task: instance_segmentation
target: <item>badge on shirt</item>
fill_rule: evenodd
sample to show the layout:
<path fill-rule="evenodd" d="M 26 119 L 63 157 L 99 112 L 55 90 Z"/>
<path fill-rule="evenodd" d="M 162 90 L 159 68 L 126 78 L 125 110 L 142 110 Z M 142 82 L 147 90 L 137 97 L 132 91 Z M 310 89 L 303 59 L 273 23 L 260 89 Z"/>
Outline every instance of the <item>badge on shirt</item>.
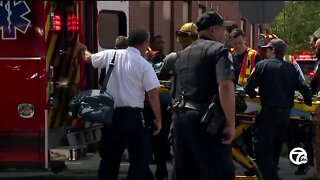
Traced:
<path fill-rule="evenodd" d="M 231 53 L 229 51 L 228 53 L 228 58 L 231 62 L 232 64 L 233 62 L 233 58 Z"/>

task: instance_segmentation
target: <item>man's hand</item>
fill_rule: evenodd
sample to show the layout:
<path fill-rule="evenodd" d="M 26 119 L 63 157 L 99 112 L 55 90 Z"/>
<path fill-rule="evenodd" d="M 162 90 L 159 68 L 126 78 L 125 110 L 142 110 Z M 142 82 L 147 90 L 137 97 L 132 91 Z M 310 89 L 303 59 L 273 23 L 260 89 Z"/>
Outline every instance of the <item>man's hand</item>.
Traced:
<path fill-rule="evenodd" d="M 224 128 L 223 133 L 226 136 L 222 139 L 222 143 L 225 144 L 231 144 L 235 136 L 235 126 L 233 125 L 228 125 Z"/>
<path fill-rule="evenodd" d="M 219 83 L 219 94 L 221 105 L 225 114 L 226 120 L 227 120 L 226 125 L 226 126 L 223 131 L 226 137 L 223 139 L 222 143 L 226 144 L 230 144 L 232 141 L 235 135 L 235 109 L 235 90 L 234 84 L 232 80 L 221 80 Z"/>
<path fill-rule="evenodd" d="M 154 126 L 154 130 L 153 134 L 156 135 L 160 132 L 161 128 L 161 123 L 162 119 L 161 114 L 160 102 L 159 97 L 159 93 L 157 88 L 156 88 L 147 92 L 147 95 L 152 109 L 155 117 Z"/>
<path fill-rule="evenodd" d="M 154 130 L 153 135 L 156 135 L 160 133 L 162 127 L 161 122 L 163 120 L 159 119 L 155 119 L 154 122 Z"/>
<path fill-rule="evenodd" d="M 85 63 L 87 63 L 91 62 L 91 60 L 92 54 L 90 52 L 86 50 L 84 55 L 84 59 Z"/>
<path fill-rule="evenodd" d="M 75 48 L 76 53 L 79 54 L 84 61 L 85 63 L 89 63 L 91 62 L 91 58 L 92 54 L 88 51 L 86 46 L 83 44 L 79 42 L 77 42 Z"/>

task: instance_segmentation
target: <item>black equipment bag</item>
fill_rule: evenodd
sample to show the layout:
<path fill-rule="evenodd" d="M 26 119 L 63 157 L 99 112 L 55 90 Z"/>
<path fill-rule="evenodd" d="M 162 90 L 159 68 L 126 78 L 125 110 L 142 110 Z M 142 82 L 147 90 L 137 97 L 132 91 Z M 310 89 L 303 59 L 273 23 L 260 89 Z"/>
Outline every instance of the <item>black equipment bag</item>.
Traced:
<path fill-rule="evenodd" d="M 115 59 L 116 53 L 115 53 L 111 62 L 102 86 L 100 90 L 96 89 L 88 90 L 83 92 L 79 92 L 79 94 L 70 101 L 69 106 L 69 115 L 73 118 L 79 117 L 84 119 L 86 121 L 94 123 L 111 124 L 112 122 L 114 107 L 114 102 L 113 98 L 110 94 L 106 92 L 108 82 L 115 64 L 114 65 Z"/>

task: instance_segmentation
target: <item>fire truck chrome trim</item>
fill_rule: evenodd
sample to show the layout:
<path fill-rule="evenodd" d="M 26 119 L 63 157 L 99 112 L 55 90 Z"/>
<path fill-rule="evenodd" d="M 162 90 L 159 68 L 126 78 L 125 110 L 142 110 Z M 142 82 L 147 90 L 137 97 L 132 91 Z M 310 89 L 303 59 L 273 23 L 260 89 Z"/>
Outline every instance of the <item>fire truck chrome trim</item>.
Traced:
<path fill-rule="evenodd" d="M 48 152 L 48 110 L 45 110 L 45 128 L 44 126 L 45 132 L 45 168 L 47 169 L 49 168 L 49 164 L 48 160 L 49 162 L 48 157 L 49 159 Z"/>
<path fill-rule="evenodd" d="M 41 57 L 0 57 L 0 60 L 41 60 Z"/>

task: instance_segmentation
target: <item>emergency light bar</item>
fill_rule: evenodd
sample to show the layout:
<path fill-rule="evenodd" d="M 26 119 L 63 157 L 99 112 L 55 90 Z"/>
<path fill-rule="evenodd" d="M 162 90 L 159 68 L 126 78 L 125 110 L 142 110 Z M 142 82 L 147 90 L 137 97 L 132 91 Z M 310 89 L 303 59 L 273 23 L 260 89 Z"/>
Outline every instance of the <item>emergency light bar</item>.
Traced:
<path fill-rule="evenodd" d="M 77 32 L 79 30 L 79 26 L 78 17 L 75 15 L 70 15 L 72 16 L 68 16 L 67 21 L 67 30 L 70 31 Z"/>
<path fill-rule="evenodd" d="M 304 60 L 312 60 L 316 58 L 314 56 L 310 54 L 302 53 L 303 54 L 298 54 L 297 57 L 297 59 Z"/>
<path fill-rule="evenodd" d="M 61 32 L 62 28 L 62 26 L 61 17 L 59 15 L 55 15 L 53 18 L 53 30 L 56 32 Z"/>

